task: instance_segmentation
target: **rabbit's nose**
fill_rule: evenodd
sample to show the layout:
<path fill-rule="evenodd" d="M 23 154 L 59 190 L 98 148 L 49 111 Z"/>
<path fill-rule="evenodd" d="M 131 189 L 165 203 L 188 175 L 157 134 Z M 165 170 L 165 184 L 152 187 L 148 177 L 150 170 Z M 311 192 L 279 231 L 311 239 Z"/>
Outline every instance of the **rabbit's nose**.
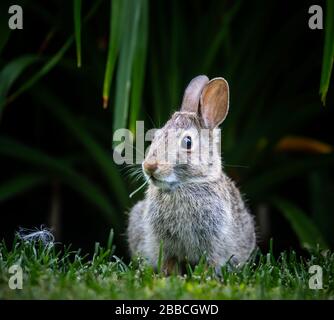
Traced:
<path fill-rule="evenodd" d="M 143 163 L 143 167 L 146 173 L 151 174 L 153 174 L 156 170 L 158 166 L 158 163 L 155 161 L 146 161 Z"/>

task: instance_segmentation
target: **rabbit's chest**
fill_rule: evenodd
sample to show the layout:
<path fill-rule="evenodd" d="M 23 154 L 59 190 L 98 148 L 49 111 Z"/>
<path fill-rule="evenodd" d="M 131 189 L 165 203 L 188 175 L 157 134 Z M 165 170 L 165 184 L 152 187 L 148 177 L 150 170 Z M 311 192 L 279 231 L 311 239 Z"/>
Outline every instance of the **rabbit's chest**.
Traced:
<path fill-rule="evenodd" d="M 185 255 L 190 260 L 198 260 L 204 252 L 209 253 L 217 235 L 222 226 L 220 219 L 217 218 L 217 214 L 213 214 L 212 209 L 212 204 L 204 201 L 195 203 L 191 200 L 185 199 L 181 201 L 166 197 L 165 201 L 157 205 L 152 205 L 149 216 L 153 232 L 158 241 L 163 241 L 164 247 L 168 254 L 174 255 L 184 259 Z"/>

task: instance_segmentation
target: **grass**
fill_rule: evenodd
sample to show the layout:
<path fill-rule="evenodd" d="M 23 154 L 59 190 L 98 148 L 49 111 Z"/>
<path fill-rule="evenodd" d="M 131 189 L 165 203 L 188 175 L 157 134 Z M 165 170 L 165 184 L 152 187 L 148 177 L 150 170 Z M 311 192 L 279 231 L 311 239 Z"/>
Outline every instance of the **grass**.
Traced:
<path fill-rule="evenodd" d="M 223 266 L 221 278 L 216 277 L 212 270 L 201 263 L 193 269 L 189 267 L 186 275 L 182 276 L 175 275 L 166 277 L 161 273 L 157 273 L 140 258 L 133 260 L 130 264 L 126 264 L 114 255 L 114 248 L 109 240 L 106 248 L 101 247 L 97 242 L 92 260 L 84 256 L 78 251 L 71 251 L 70 248 L 53 246 L 48 247 L 39 242 L 32 243 L 15 240 L 10 251 L 3 241 L 0 246 L 0 299 L 334 299 L 334 254 L 328 251 L 324 253 L 319 251 L 310 252 L 308 259 L 298 257 L 294 251 L 284 252 L 276 259 L 272 253 L 263 254 L 258 251 L 246 265 L 239 269 L 229 270 Z M 7 270 L 14 264 L 21 264 L 23 271 L 23 290 L 11 290 L 8 286 L 8 281 L 11 275 Z M 323 269 L 323 289 L 317 290 L 309 290 L 308 283 L 310 276 L 308 272 L 309 266 L 319 264 Z"/>

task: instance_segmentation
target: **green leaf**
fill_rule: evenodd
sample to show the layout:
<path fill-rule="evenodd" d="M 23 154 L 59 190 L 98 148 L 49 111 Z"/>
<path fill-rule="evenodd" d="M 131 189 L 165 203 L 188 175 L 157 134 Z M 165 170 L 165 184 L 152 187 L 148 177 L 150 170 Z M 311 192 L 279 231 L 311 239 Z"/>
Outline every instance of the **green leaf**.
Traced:
<path fill-rule="evenodd" d="M 1 70 L 0 75 L 0 116 L 1 114 L 6 102 L 6 98 L 9 91 L 11 87 L 17 78 L 23 73 L 26 68 L 34 63 L 40 59 L 37 55 L 26 55 L 15 59 L 10 62 Z"/>
<path fill-rule="evenodd" d="M 142 7 L 139 24 L 137 31 L 138 32 L 135 51 L 134 55 L 133 70 L 132 79 L 131 102 L 130 115 L 129 126 L 130 130 L 134 133 L 140 109 L 142 102 L 142 96 L 144 84 L 145 76 L 145 70 L 147 49 L 148 29 L 148 0 L 142 0 Z"/>
<path fill-rule="evenodd" d="M 322 155 L 314 156 L 297 160 L 292 160 L 288 163 L 283 163 L 275 167 L 269 169 L 260 174 L 259 173 L 253 178 L 248 181 L 244 184 L 243 189 L 250 198 L 255 199 L 263 196 L 263 192 L 268 192 L 270 188 L 283 182 L 288 180 L 290 178 L 307 173 L 308 173 L 312 170 L 319 168 L 326 168 L 334 166 L 334 154 L 328 155 Z"/>
<path fill-rule="evenodd" d="M 331 246 L 334 246 L 334 240 L 332 236 L 333 232 L 334 216 L 331 212 L 332 212 L 332 199 L 334 192 L 334 185 L 331 177 L 326 170 L 319 169 L 309 175 L 309 197 L 311 206 L 312 218 L 317 224 L 324 236 L 324 238 L 331 242 Z"/>
<path fill-rule="evenodd" d="M 41 69 L 40 69 L 27 81 L 20 87 L 11 95 L 7 98 L 7 103 L 9 103 L 16 99 L 20 95 L 29 89 L 39 81 L 43 77 L 49 73 L 59 62 L 70 47 L 74 39 L 73 35 L 71 35 L 62 47 L 43 65 Z M 91 18 L 98 8 L 102 1 L 100 0 L 94 3 L 84 19 L 84 22 Z M 0 112 L 1 110 L 1 103 L 0 105 Z"/>
<path fill-rule="evenodd" d="M 7 181 L 3 182 L 0 186 L 0 202 L 4 201 L 18 194 L 37 186 L 45 182 L 45 178 L 41 176 L 37 175 L 27 174 L 23 174 L 25 175 L 20 175 Z"/>
<path fill-rule="evenodd" d="M 292 228 L 295 232 L 299 239 L 300 243 L 303 247 L 310 248 L 317 248 L 317 244 L 322 248 L 326 248 L 328 247 L 320 232 L 312 220 L 299 208 L 290 202 L 280 198 L 275 198 L 271 201 L 277 209 L 282 212 L 286 219 L 289 221 Z"/>
<path fill-rule="evenodd" d="M 320 93 L 322 102 L 325 106 L 326 98 L 329 87 L 334 57 L 334 1 L 327 0 L 326 3 L 327 3 L 326 12 L 327 12 L 325 22 L 325 38 L 324 47 L 322 68 L 320 86 Z"/>
<path fill-rule="evenodd" d="M 161 125 L 162 118 L 167 119 L 169 111 L 168 107 L 166 107 L 166 103 L 164 86 L 166 82 L 161 83 L 161 81 L 156 81 L 153 79 L 159 79 L 160 75 L 159 70 L 160 69 L 159 62 L 159 58 L 154 54 L 150 63 L 151 65 L 150 70 L 150 74 L 152 90 L 150 91 L 152 95 L 152 103 L 155 107 L 153 111 L 154 124 L 152 123 L 153 126 L 156 127 Z"/>
<path fill-rule="evenodd" d="M 203 61 L 203 71 L 208 72 L 211 68 L 212 64 L 213 64 L 222 45 L 228 36 L 229 30 L 231 23 L 239 11 L 241 5 L 241 1 L 239 0 L 234 2 L 234 4 L 229 10 L 224 13 L 224 19 L 222 19 L 222 24 L 220 28 L 219 27 L 216 34 L 213 38 L 210 45 L 206 51 L 205 59 Z"/>
<path fill-rule="evenodd" d="M 122 18 L 124 5 L 124 1 L 120 0 L 112 0 L 110 4 L 110 11 L 109 34 L 109 43 L 106 67 L 103 88 L 103 106 L 105 109 L 108 105 L 113 74 L 116 62 L 117 55 L 119 51 L 119 43 L 122 33 Z"/>
<path fill-rule="evenodd" d="M 47 108 L 73 135 L 84 147 L 99 166 L 109 185 L 111 191 L 115 193 L 120 204 L 124 208 L 128 202 L 127 191 L 118 170 L 113 161 L 111 156 L 79 122 L 71 113 L 69 108 L 62 103 L 58 98 L 45 88 L 41 86 L 42 89 L 37 90 L 33 92 L 35 97 L 41 102 L 43 106 Z"/>
<path fill-rule="evenodd" d="M 137 40 L 137 32 L 142 4 L 142 0 L 134 1 L 128 0 L 124 0 L 124 14 L 122 20 L 123 27 L 122 28 L 122 35 L 119 60 L 117 74 L 116 92 L 115 103 L 113 127 L 114 131 L 120 128 L 125 128 L 127 124 L 130 91 L 131 87 L 131 80 L 135 47 Z"/>
<path fill-rule="evenodd" d="M 33 76 L 20 87 L 13 94 L 8 97 L 7 102 L 9 103 L 16 99 L 16 98 L 24 92 L 29 89 L 44 76 L 50 72 L 58 63 L 61 60 L 65 53 L 69 48 L 73 41 L 73 36 L 71 36 L 54 56 L 43 65 L 41 69 L 36 72 Z"/>
<path fill-rule="evenodd" d="M 25 146 L 10 138 L 0 137 L 0 155 L 10 157 L 30 164 L 41 170 L 43 170 L 51 177 L 56 177 L 60 179 L 69 186 L 82 195 L 89 201 L 97 207 L 107 220 L 111 221 L 115 228 L 119 228 L 119 221 L 117 216 L 115 216 L 115 212 L 116 212 L 110 203 L 107 196 L 95 185 L 85 177 L 79 174 L 72 169 L 67 162 L 59 159 L 53 158 L 45 154 L 38 150 Z"/>
<path fill-rule="evenodd" d="M 261 117 L 254 118 L 253 115 L 249 115 L 247 122 L 244 126 L 246 128 L 242 136 L 238 139 L 238 143 L 233 144 L 230 148 L 229 153 L 229 161 L 236 163 L 242 162 L 246 160 L 249 164 L 250 159 L 250 155 L 255 156 L 258 150 L 254 150 L 254 146 L 259 144 L 260 140 L 265 140 L 268 146 L 276 144 L 280 138 L 286 134 L 286 132 L 292 132 L 304 126 L 322 111 L 318 108 L 314 108 L 312 97 L 308 95 L 304 95 L 302 96 L 298 96 L 292 99 L 274 102 L 272 105 L 273 107 L 270 113 L 262 120 L 261 119 L 262 126 L 258 127 L 258 123 Z M 291 113 L 288 118 L 284 115 L 297 105 L 303 105 L 303 108 L 299 108 L 297 112 Z M 257 113 L 258 106 L 255 105 L 253 113 Z M 258 161 L 259 159 L 258 155 L 254 158 Z"/>
<path fill-rule="evenodd" d="M 181 6 L 181 2 L 177 0 L 173 0 L 170 5 L 172 12 L 173 19 L 169 22 L 171 30 L 171 38 L 165 42 L 168 42 L 165 44 L 169 51 L 168 70 L 167 74 L 168 76 L 167 85 L 164 84 L 167 90 L 167 94 L 169 97 L 169 101 L 170 107 L 178 105 L 180 97 L 180 92 L 182 85 L 180 82 L 180 71 L 181 63 L 180 59 L 182 50 L 182 42 L 179 40 L 182 39 L 182 26 L 184 22 L 180 13 Z M 159 68 L 161 71 L 161 66 Z"/>
<path fill-rule="evenodd" d="M 81 0 L 75 0 L 73 1 L 74 13 L 74 21 L 75 39 L 76 43 L 77 61 L 77 66 L 80 67 L 81 67 L 81 12 L 82 4 Z"/>

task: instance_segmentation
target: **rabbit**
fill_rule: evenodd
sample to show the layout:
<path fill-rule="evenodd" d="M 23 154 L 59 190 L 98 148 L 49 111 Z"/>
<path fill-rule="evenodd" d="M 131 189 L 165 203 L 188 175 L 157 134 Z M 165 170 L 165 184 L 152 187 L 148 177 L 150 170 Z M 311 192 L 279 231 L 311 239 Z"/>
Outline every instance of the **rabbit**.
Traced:
<path fill-rule="evenodd" d="M 178 268 L 186 262 L 192 265 L 196 265 L 204 255 L 208 264 L 219 273 L 223 265 L 242 266 L 247 260 L 256 246 L 255 223 L 245 204 L 239 191 L 232 180 L 223 172 L 219 149 L 221 144 L 214 143 L 210 151 L 211 161 L 186 162 L 180 163 L 168 161 L 160 161 L 159 154 L 165 156 L 167 152 L 165 147 L 167 139 L 172 139 L 168 145 L 178 146 L 177 155 L 201 154 L 207 145 L 200 148 L 198 141 L 189 134 L 206 128 L 210 136 L 226 118 L 229 108 L 229 86 L 226 80 L 220 77 L 209 80 L 207 76 L 199 75 L 190 82 L 185 91 L 180 111 L 174 113 L 169 121 L 157 133 L 154 137 L 142 165 L 144 175 L 148 181 L 148 186 L 144 200 L 138 202 L 130 211 L 127 234 L 131 256 L 144 256 L 155 269 L 158 265 L 159 253 L 162 248 L 162 266 L 166 274 L 177 272 Z M 170 138 L 169 131 L 175 131 L 179 133 Z"/>

